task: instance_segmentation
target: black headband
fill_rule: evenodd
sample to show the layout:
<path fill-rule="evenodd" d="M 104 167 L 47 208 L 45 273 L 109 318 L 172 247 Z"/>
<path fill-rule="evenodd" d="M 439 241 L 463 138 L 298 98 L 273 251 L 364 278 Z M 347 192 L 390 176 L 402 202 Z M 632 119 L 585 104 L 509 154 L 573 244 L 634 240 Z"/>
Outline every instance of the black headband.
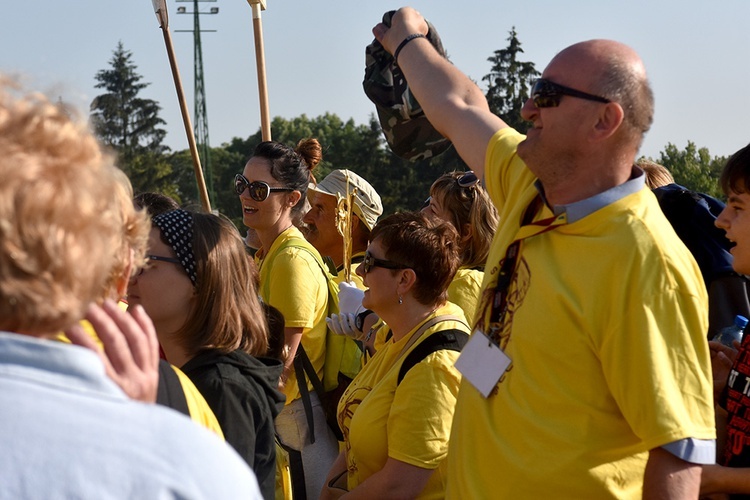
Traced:
<path fill-rule="evenodd" d="M 192 248 L 193 236 L 193 216 L 188 212 L 181 209 L 177 209 L 155 216 L 152 223 L 160 229 L 164 238 L 175 253 L 183 268 L 190 278 L 193 286 L 197 286 L 197 272 L 195 259 Z"/>

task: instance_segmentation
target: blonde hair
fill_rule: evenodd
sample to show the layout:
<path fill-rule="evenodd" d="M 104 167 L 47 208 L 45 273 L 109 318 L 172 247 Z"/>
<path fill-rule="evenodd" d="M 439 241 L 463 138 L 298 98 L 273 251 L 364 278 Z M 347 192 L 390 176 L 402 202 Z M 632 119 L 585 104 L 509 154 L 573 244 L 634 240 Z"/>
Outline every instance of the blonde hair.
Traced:
<path fill-rule="evenodd" d="M 108 282 L 105 286 L 105 296 L 111 296 L 116 290 L 119 281 L 127 279 L 131 276 L 124 276 L 129 264 L 132 264 L 131 273 L 145 265 L 145 256 L 148 246 L 148 240 L 151 223 L 146 209 L 140 209 L 134 206 L 133 199 L 133 190 L 130 181 L 122 170 L 116 168 L 113 173 L 117 184 L 115 203 L 122 211 L 123 237 L 119 246 L 117 258 L 111 271 Z M 133 258 L 131 262 L 131 251 Z"/>
<path fill-rule="evenodd" d="M 39 94 L 23 94 L 5 78 L 0 77 L 0 213 L 0 329 L 30 334 L 49 334 L 58 332 L 82 318 L 89 303 L 99 300 L 106 294 L 126 251 L 130 252 L 125 233 L 132 233 L 133 241 L 140 241 L 134 207 L 123 201 L 127 182 L 114 165 L 112 156 L 104 153 L 87 126 L 71 117 L 69 110 L 53 104 Z"/>
<path fill-rule="evenodd" d="M 643 169 L 646 177 L 646 185 L 651 189 L 653 189 L 675 183 L 674 179 L 670 171 L 665 167 L 648 159 L 642 158 L 636 162 L 636 165 Z"/>
<path fill-rule="evenodd" d="M 488 194 L 480 182 L 468 187 L 459 187 L 458 180 L 467 172 L 456 171 L 443 174 L 433 183 L 430 189 L 430 194 L 439 201 L 445 211 L 449 213 L 451 217 L 450 222 L 461 236 L 461 245 L 460 254 L 462 267 L 483 269 L 489 253 L 489 248 L 498 224 L 498 213 Z"/>

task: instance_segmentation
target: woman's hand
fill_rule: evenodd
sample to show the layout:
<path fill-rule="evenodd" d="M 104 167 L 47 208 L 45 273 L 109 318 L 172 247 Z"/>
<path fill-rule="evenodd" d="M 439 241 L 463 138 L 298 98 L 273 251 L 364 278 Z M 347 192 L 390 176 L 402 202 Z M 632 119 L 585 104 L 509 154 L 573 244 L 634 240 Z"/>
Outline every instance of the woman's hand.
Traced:
<path fill-rule="evenodd" d="M 104 348 L 99 347 L 78 323 L 64 332 L 72 343 L 92 350 L 98 354 L 104 365 L 107 374 L 131 399 L 151 403 L 156 401 L 159 376 L 158 371 L 159 356 L 158 342 L 153 324 L 143 308 L 137 304 L 129 313 L 121 309 L 112 301 L 107 299 L 101 307 L 95 304 L 90 305 L 85 316 L 92 325 Z"/>

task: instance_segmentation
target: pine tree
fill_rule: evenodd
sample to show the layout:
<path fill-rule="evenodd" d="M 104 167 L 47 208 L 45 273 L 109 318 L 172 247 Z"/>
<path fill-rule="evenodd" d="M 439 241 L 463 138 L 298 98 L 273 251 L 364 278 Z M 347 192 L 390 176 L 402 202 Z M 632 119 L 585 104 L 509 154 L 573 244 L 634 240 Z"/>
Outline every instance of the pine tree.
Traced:
<path fill-rule="evenodd" d="M 166 179 L 172 170 L 163 155 L 170 149 L 162 144 L 166 133 L 161 127 L 166 122 L 158 116 L 161 108 L 156 101 L 139 97 L 139 93 L 150 84 L 141 82 L 142 77 L 138 72 L 130 51 L 125 50 L 123 44 L 119 42 L 110 61 L 110 68 L 98 71 L 95 77 L 97 81 L 96 88 L 104 89 L 106 93 L 96 96 L 92 102 L 90 119 L 95 132 L 102 143 L 116 151 L 120 167 L 130 178 L 136 191 L 157 190 L 164 192 L 174 192 Z"/>
<path fill-rule="evenodd" d="M 490 72 L 481 79 L 489 83 L 486 95 L 491 111 L 500 117 L 510 126 L 521 132 L 526 132 L 530 124 L 521 118 L 521 109 L 524 103 L 528 99 L 530 88 L 534 80 L 540 76 L 533 62 L 523 62 L 518 60 L 518 55 L 524 52 L 518 39 L 515 27 L 510 30 L 510 35 L 507 39 L 509 43 L 507 48 L 495 51 L 493 56 L 487 58 L 492 64 Z"/>

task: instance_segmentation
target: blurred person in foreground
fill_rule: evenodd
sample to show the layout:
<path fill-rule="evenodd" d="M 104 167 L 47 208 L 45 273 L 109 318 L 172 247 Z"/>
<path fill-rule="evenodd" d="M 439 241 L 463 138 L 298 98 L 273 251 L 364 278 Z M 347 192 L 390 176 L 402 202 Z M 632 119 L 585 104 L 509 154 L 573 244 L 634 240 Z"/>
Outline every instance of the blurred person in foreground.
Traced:
<path fill-rule="evenodd" d="M 534 84 L 520 113 L 532 126 L 524 137 L 490 112 L 486 99 L 476 84 L 441 55 L 425 37 L 428 27 L 424 18 L 412 8 L 403 8 L 393 16 L 391 28 L 381 23 L 372 30 L 377 40 L 391 53 L 431 124 L 452 142 L 465 162 L 483 181 L 502 221 L 491 244 L 474 332 L 457 363 L 464 375 L 455 413 L 448 460 L 448 498 L 543 498 L 696 498 L 700 482 L 701 464 L 714 463 L 715 433 L 709 352 L 707 344 L 707 297 L 697 264 L 667 221 L 634 162 L 643 137 L 652 122 L 653 99 L 642 60 L 631 48 L 612 40 L 591 40 L 575 44 L 557 53 Z"/>
<path fill-rule="evenodd" d="M 156 399 L 158 352 L 153 324 L 140 307 L 128 315 L 109 299 L 97 305 L 112 284 L 112 275 L 121 260 L 138 266 L 143 260 L 143 250 L 132 249 L 122 236 L 126 220 L 132 220 L 140 232 L 149 229 L 145 216 L 134 215 L 132 204 L 122 208 L 117 202 L 122 182 L 111 157 L 103 153 L 92 133 L 69 118 L 67 112 L 38 95 L 20 95 L 4 82 L 0 91 L 0 231 L 0 408 L 0 442 L 4 443 L 0 461 L 0 498 L 100 498 L 153 498 L 158 497 L 205 498 L 260 497 L 253 473 L 229 446 L 182 415 L 151 403 Z M 92 343 L 78 323 L 85 317 L 91 322 L 104 347 L 94 350 L 52 340 L 63 330 L 73 342 Z M 144 402 L 131 401 L 119 386 Z"/>

